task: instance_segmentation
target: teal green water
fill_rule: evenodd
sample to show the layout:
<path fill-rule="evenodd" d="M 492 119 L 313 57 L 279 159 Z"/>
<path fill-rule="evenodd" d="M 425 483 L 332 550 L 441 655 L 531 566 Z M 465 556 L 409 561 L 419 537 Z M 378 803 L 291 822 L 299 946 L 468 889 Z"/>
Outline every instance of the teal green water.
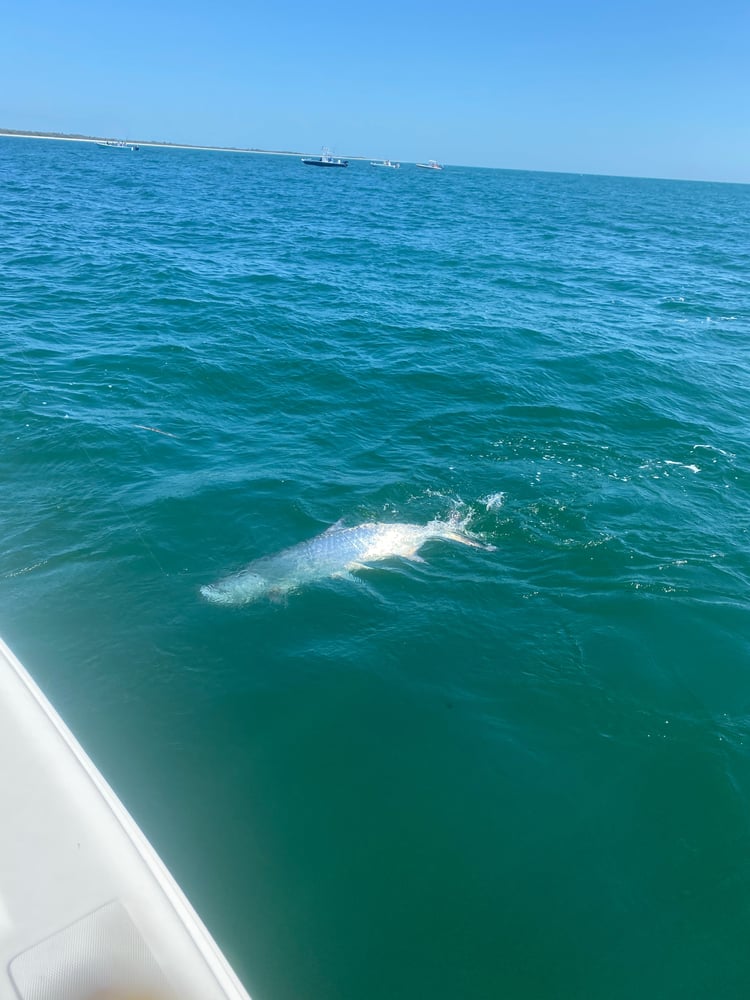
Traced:
<path fill-rule="evenodd" d="M 467 169 L 382 171 L 354 162 L 345 170 L 311 170 L 292 158 L 149 149 L 134 155 L 81 143 L 4 139 L 0 145 L 0 336 L 2 340 L 2 525 L 0 631 L 38 680 L 165 859 L 257 1000 L 745 997 L 750 979 L 750 538 L 750 284 L 750 187 Z M 198 588 L 258 557 L 311 537 L 336 520 L 425 522 L 459 512 L 495 553 L 435 541 L 423 548 L 424 564 L 394 560 L 362 574 L 363 584 L 331 579 L 274 602 L 233 609 L 206 604 Z"/>

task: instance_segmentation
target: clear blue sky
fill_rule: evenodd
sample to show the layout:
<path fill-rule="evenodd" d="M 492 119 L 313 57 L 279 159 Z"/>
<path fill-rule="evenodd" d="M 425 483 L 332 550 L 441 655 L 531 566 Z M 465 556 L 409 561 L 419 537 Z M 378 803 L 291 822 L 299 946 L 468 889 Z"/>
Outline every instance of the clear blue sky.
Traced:
<path fill-rule="evenodd" d="M 450 164 L 750 182 L 750 0 L 682 0 L 511 0 L 267 0 L 127 0 L 26 0 L 3 5 L 1 14 L 0 127 L 314 152 L 326 144 L 339 153 L 408 160 L 436 158 Z"/>

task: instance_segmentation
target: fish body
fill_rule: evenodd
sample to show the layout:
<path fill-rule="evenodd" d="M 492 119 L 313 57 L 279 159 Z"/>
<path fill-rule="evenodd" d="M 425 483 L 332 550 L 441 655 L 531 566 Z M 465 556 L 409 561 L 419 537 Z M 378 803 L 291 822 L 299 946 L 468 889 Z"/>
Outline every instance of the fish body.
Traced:
<path fill-rule="evenodd" d="M 279 598 L 306 585 L 326 579 L 346 577 L 375 563 L 397 557 L 421 561 L 418 551 L 428 540 L 447 539 L 474 547 L 492 550 L 494 547 L 477 541 L 466 532 L 460 522 L 434 520 L 425 525 L 405 523 L 366 523 L 351 527 L 334 525 L 322 534 L 274 554 L 256 559 L 242 570 L 215 583 L 201 587 L 201 595 L 211 602 L 228 605 L 246 604 L 264 597 Z"/>

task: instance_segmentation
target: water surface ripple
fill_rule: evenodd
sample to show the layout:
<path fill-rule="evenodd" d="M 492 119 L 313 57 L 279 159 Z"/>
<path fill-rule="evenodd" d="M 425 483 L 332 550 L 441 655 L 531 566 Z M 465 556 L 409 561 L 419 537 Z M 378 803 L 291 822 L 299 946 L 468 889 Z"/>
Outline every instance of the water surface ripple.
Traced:
<path fill-rule="evenodd" d="M 749 302 L 750 187 L 454 168 L 443 171 L 308 170 L 294 158 L 151 149 L 133 155 L 81 143 L 1 140 L 0 336 L 2 343 L 2 630 L 147 832 L 258 1000 L 573 998 L 745 997 L 750 971 L 746 940 L 750 917 L 750 571 Z M 425 563 L 386 562 L 355 583 L 336 580 L 237 611 L 203 603 L 199 586 L 343 519 L 424 522 L 456 512 L 498 550 L 492 553 L 434 541 L 424 548 Z"/>

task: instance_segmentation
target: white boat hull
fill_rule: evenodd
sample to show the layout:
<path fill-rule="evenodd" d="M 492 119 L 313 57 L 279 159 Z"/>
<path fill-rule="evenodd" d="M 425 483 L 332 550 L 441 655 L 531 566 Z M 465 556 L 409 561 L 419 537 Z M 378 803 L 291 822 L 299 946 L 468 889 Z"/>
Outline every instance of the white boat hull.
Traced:
<path fill-rule="evenodd" d="M 0 1000 L 84 1000 L 98 996 L 169 1000 L 249 1000 L 248 995 L 200 919 L 140 829 L 21 664 L 0 639 L 0 894 Z"/>

